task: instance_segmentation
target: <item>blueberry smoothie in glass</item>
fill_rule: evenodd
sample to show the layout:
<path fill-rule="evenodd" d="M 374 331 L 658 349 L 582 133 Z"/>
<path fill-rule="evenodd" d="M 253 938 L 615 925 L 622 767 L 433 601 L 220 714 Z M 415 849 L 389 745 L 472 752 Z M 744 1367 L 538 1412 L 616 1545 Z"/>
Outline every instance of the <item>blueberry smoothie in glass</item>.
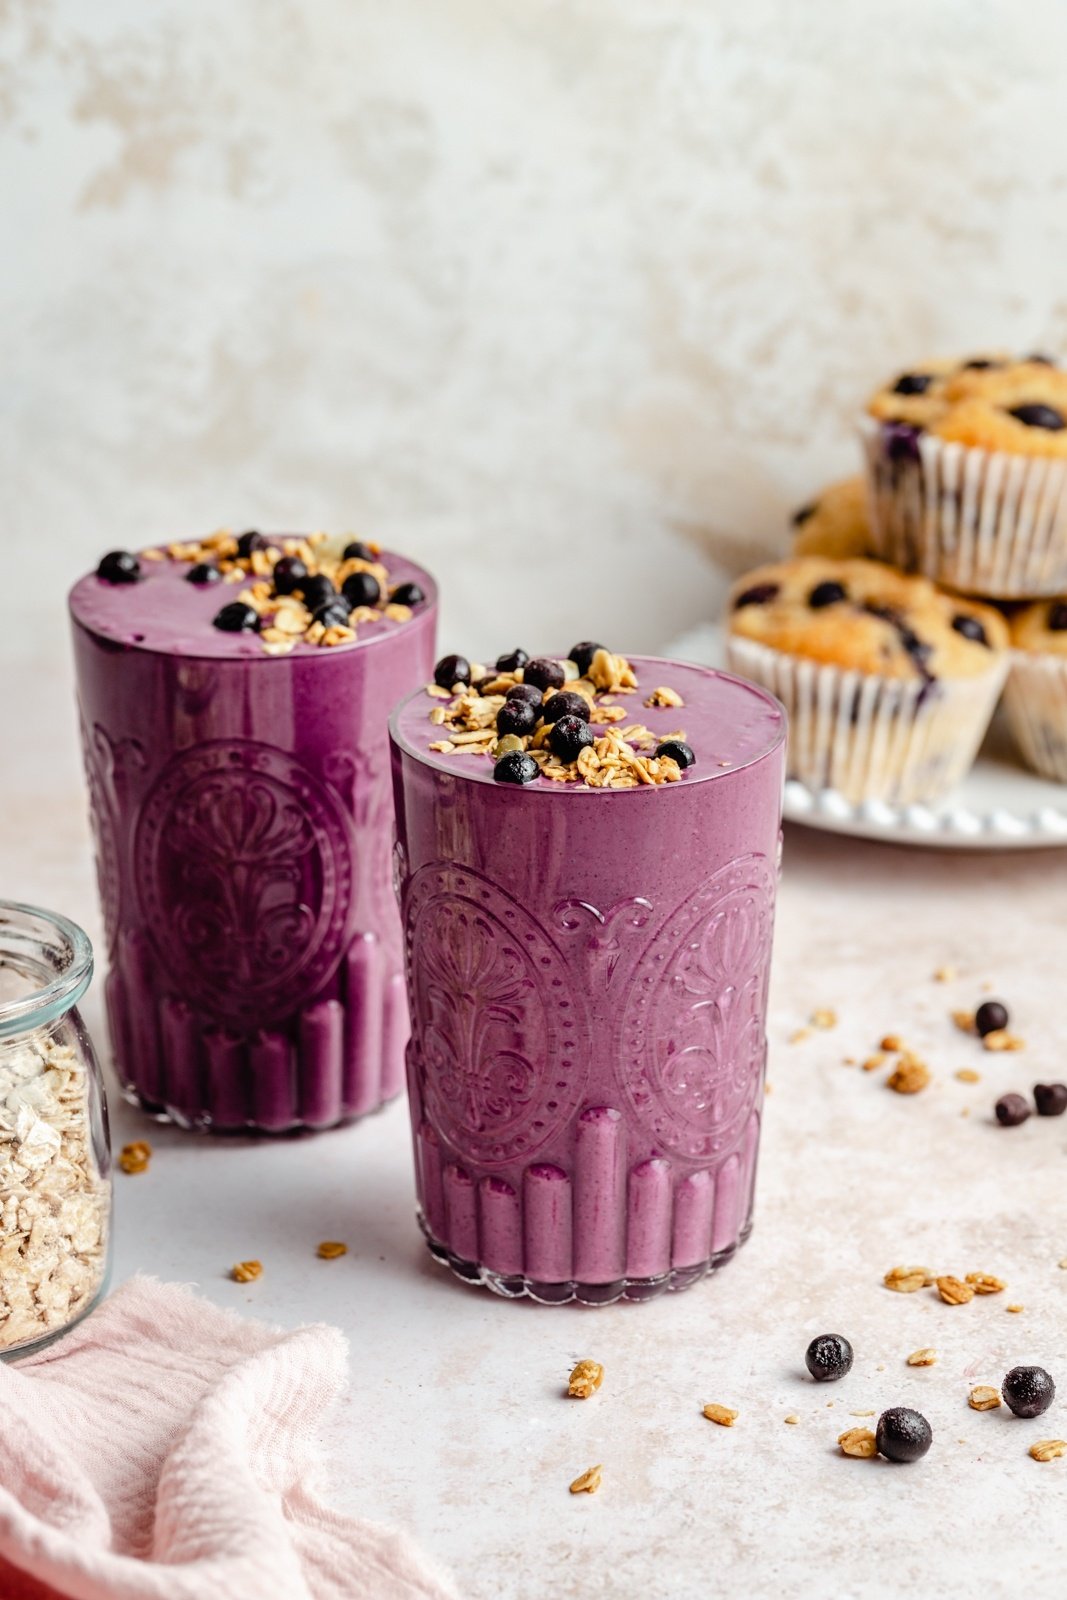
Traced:
<path fill-rule="evenodd" d="M 399 928 L 391 879 L 392 812 L 387 729 L 388 710 L 432 671 L 437 594 L 432 578 L 408 561 L 364 542 L 252 533 L 218 535 L 134 554 L 113 550 L 70 593 L 81 726 L 110 966 L 105 989 L 114 1054 L 123 1086 L 145 1109 L 186 1126 L 271 1132 L 326 1127 L 373 1110 L 401 1089 L 408 1025 Z"/>
<path fill-rule="evenodd" d="M 764 690 L 724 673 L 664 660 L 621 657 L 590 641 L 574 646 L 566 660 L 506 653 L 488 670 L 451 655 L 437 664 L 434 682 L 397 708 L 390 725 L 397 820 L 396 854 L 412 1025 L 408 1069 L 420 1221 L 432 1253 L 462 1277 L 508 1296 L 599 1304 L 685 1287 L 728 1259 L 750 1231 L 766 1057 L 765 1012 L 779 851 L 785 722 L 781 705 Z"/>

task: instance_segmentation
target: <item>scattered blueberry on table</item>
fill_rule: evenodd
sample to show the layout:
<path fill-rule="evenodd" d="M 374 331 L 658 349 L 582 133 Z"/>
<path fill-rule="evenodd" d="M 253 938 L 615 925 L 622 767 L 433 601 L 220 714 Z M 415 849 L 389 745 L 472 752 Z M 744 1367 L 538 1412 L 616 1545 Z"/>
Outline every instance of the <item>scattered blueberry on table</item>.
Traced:
<path fill-rule="evenodd" d="M 901 1463 L 909 1463 L 921 1459 L 930 1448 L 933 1436 L 930 1424 L 922 1414 L 908 1407 L 899 1406 L 886 1409 L 879 1418 L 876 1429 L 876 1446 L 879 1453 L 888 1460 Z"/>
<path fill-rule="evenodd" d="M 1002 1385 L 1002 1395 L 1005 1402 L 1014 1415 L 1023 1418 L 1037 1417 L 1047 1410 L 1055 1397 L 1056 1385 L 1050 1374 L 1041 1366 L 1016 1366 L 1005 1375 Z"/>
<path fill-rule="evenodd" d="M 842 1335 L 831 1333 L 818 1336 L 811 1341 L 805 1354 L 805 1363 L 810 1374 L 818 1382 L 836 1381 L 844 1377 L 852 1368 L 854 1356 L 853 1349 L 849 1341 Z"/>

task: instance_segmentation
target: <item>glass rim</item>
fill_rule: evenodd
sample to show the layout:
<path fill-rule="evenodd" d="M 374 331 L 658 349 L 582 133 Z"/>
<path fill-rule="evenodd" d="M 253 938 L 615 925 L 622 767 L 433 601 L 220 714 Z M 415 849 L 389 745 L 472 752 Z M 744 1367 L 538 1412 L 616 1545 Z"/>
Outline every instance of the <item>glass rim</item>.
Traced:
<path fill-rule="evenodd" d="M 12 1000 L 0 1000 L 0 1039 L 46 1025 L 69 1011 L 85 993 L 92 978 L 94 959 L 92 944 L 84 930 L 70 919 L 50 910 L 25 903 L 0 899 L 0 960 L 10 950 L 14 954 L 17 947 L 9 943 L 6 929 L 24 917 L 44 924 L 58 935 L 57 943 L 62 957 L 62 966 L 48 982 Z M 40 944 L 40 937 L 26 928 L 26 932 Z"/>

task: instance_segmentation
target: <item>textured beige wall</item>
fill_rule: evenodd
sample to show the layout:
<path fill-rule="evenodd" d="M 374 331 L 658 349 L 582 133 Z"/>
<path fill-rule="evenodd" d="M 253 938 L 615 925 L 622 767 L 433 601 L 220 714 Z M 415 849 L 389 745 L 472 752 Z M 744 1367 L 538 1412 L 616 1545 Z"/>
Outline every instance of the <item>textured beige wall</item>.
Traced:
<path fill-rule="evenodd" d="M 855 400 L 881 371 L 929 351 L 995 345 L 1067 349 L 1067 6 L 990 0 L 592 0 L 564 5 L 507 0 L 8 0 L 0 6 L 0 191 L 4 223 L 3 546 L 25 586 L 20 626 L 48 625 L 60 582 L 110 545 L 228 524 L 357 527 L 411 549 L 445 579 L 451 645 L 563 644 L 590 631 L 629 647 L 650 647 L 715 609 L 723 575 L 779 542 L 785 510 L 854 460 L 848 425 Z M 45 544 L 54 554 L 46 586 L 36 578 Z"/>

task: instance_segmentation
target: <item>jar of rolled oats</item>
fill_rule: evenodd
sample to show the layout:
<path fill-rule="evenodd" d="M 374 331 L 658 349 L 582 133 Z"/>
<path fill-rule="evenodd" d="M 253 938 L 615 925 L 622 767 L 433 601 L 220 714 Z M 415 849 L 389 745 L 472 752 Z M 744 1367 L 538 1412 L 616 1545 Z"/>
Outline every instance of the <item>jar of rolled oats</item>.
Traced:
<path fill-rule="evenodd" d="M 92 977 L 93 952 L 85 932 L 63 917 L 40 909 L 0 900 L 0 1358 L 25 1353 L 56 1336 L 87 1313 L 103 1293 L 109 1265 L 110 1163 L 106 1106 L 99 1064 L 77 1007 Z"/>

